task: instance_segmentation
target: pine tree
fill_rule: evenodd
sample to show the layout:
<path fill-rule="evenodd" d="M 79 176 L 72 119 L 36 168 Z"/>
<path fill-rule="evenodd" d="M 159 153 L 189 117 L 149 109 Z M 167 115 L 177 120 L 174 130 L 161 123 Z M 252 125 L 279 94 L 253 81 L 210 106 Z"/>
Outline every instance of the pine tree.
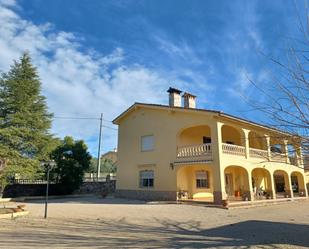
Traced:
<path fill-rule="evenodd" d="M 31 60 L 29 54 L 25 53 L 19 60 L 14 62 L 14 64 L 7 73 L 3 73 L 0 78 L 0 159 L 5 160 L 6 164 L 5 175 L 17 173 L 24 177 L 33 178 L 39 168 L 39 160 L 44 160 L 48 159 L 49 154 L 52 149 L 53 139 L 49 131 L 52 120 L 52 114 L 48 113 L 45 97 L 41 95 L 41 83 L 36 68 L 31 64 Z"/>

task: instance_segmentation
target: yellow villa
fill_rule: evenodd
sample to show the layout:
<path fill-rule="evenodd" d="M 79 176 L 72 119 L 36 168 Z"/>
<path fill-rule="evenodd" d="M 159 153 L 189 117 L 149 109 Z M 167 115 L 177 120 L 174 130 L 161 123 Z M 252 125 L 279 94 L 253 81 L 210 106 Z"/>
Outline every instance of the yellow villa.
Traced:
<path fill-rule="evenodd" d="M 282 131 L 259 124 L 217 111 L 196 108 L 195 96 L 188 93 L 181 95 L 181 91 L 171 87 L 168 91 L 169 95 L 169 105 L 135 103 L 115 119 L 113 122 L 119 126 L 118 135 L 118 153 L 116 195 L 120 197 L 149 200 L 205 200 L 220 204 L 225 200 L 238 201 L 256 201 L 266 199 L 293 198 L 304 198 L 308 196 L 306 186 L 301 144 L 301 138 L 293 136 Z"/>

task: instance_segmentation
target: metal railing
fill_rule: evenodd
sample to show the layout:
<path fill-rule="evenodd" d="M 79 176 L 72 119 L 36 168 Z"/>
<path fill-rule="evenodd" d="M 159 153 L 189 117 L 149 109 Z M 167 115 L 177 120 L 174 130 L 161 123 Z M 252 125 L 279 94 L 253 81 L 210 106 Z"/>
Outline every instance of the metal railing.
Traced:
<path fill-rule="evenodd" d="M 212 154 L 211 147 L 211 143 L 207 143 L 209 144 L 190 145 L 177 147 L 177 158 L 181 158 L 194 157 L 209 156 L 210 158 Z"/>
<path fill-rule="evenodd" d="M 107 178 L 108 177 L 103 176 L 98 178 L 95 176 L 87 176 L 89 177 L 84 177 L 83 180 L 83 182 L 106 182 Z M 116 180 L 116 176 L 114 175 L 110 175 L 109 178 L 111 180 Z"/>
<path fill-rule="evenodd" d="M 222 152 L 226 154 L 242 156 L 245 156 L 245 147 L 231 144 L 222 143 Z"/>
<path fill-rule="evenodd" d="M 11 184 L 46 184 L 47 182 L 46 180 L 40 179 L 32 180 L 34 179 L 13 179 L 8 182 Z M 52 183 L 54 182 L 49 182 Z"/>
<path fill-rule="evenodd" d="M 29 179 L 12 179 L 8 181 L 10 182 L 8 183 L 13 184 L 47 184 L 47 181 L 43 179 L 35 179 L 37 180 Z M 101 178 L 93 177 L 84 177 L 83 180 L 83 182 L 106 182 L 106 178 L 108 177 L 99 177 Z M 116 180 L 116 176 L 115 175 L 111 175 L 113 176 L 110 176 L 110 180 Z M 56 183 L 53 181 L 48 182 L 51 184 L 52 184 Z"/>

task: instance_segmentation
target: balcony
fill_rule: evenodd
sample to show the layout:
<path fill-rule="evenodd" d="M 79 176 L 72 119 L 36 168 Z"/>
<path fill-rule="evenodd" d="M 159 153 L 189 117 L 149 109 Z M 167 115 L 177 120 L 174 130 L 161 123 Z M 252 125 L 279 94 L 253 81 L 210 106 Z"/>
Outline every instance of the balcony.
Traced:
<path fill-rule="evenodd" d="M 287 162 L 287 158 L 285 154 L 281 153 L 271 152 L 271 161 L 283 163 L 286 163 Z"/>
<path fill-rule="evenodd" d="M 179 162 L 184 161 L 184 162 L 195 161 L 212 161 L 212 147 L 211 143 L 207 143 L 209 144 L 201 144 L 195 145 L 181 146 L 177 147 L 177 160 L 175 161 Z"/>
<path fill-rule="evenodd" d="M 241 156 L 245 156 L 245 147 L 232 144 L 222 143 L 222 152 L 226 154 Z"/>
<path fill-rule="evenodd" d="M 268 162 L 287 163 L 293 165 L 301 165 L 301 157 L 301 149 L 295 149 L 295 156 L 291 157 L 287 155 L 291 150 L 289 150 L 289 146 L 295 146 L 291 141 L 285 140 L 281 141 L 279 137 L 274 137 L 246 129 L 238 128 L 224 123 L 218 131 L 219 134 L 221 131 L 221 145 L 222 153 L 226 158 L 226 156 L 259 162 Z M 211 161 L 213 160 L 212 149 L 213 148 L 211 143 L 213 134 L 209 125 L 199 125 L 186 128 L 180 132 L 177 138 L 177 143 L 182 146 L 177 146 L 176 162 L 200 162 Z"/>
<path fill-rule="evenodd" d="M 182 146 L 177 146 L 177 158 L 176 162 L 187 162 L 212 161 L 212 146 L 211 142 L 206 144 L 202 144 Z M 253 148 L 249 148 L 249 158 L 255 159 L 260 159 L 265 161 L 269 161 L 283 163 L 287 162 L 293 165 L 297 165 L 297 161 L 295 157 L 291 157 L 287 160 L 286 154 L 282 153 L 271 152 L 271 158 L 268 158 L 268 151 L 266 150 L 257 149 Z M 222 143 L 222 153 L 233 156 L 237 156 L 245 158 L 246 154 L 246 147 L 232 144 Z"/>
<path fill-rule="evenodd" d="M 265 150 L 258 149 L 252 148 L 251 149 L 250 147 L 249 152 L 250 157 L 257 158 L 259 158 L 267 160 L 268 158 L 268 152 Z"/>

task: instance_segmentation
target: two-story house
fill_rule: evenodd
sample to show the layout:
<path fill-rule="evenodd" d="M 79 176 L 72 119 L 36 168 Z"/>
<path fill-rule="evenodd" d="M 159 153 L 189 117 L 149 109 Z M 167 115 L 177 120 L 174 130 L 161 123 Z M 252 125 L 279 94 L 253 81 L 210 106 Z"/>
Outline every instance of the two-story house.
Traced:
<path fill-rule="evenodd" d="M 115 119 L 113 122 L 119 126 L 118 135 L 118 159 L 116 195 L 120 197 L 150 200 L 175 200 L 183 199 L 206 200 L 221 204 L 223 200 L 253 200 L 300 197 L 306 197 L 307 193 L 301 147 L 301 138 L 263 125 L 217 111 L 196 108 L 194 95 L 185 92 L 181 97 L 181 91 L 170 87 L 169 92 L 169 105 L 135 103 Z"/>

